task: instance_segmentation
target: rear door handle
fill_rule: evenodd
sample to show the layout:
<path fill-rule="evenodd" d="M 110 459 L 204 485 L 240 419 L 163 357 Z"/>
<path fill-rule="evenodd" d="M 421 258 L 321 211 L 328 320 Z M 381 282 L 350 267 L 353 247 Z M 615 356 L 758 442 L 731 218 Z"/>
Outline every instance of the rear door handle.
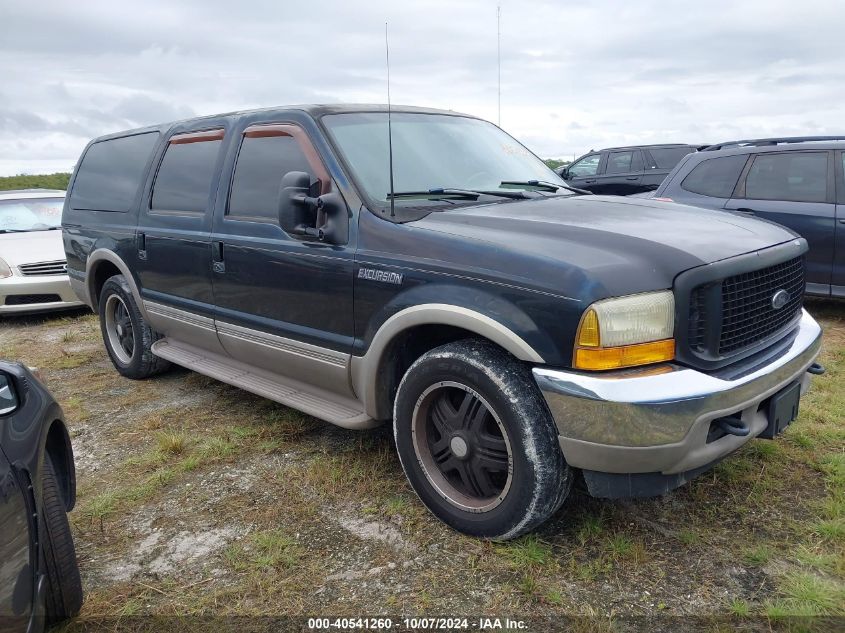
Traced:
<path fill-rule="evenodd" d="M 753 209 L 749 208 L 737 208 L 736 210 L 741 213 L 748 215 L 755 215 L 755 211 Z"/>
<path fill-rule="evenodd" d="M 224 246 L 222 241 L 214 241 L 212 244 L 212 268 L 215 273 L 225 273 Z"/>
<path fill-rule="evenodd" d="M 631 177 L 626 177 L 626 180 L 632 181 L 634 180 L 638 180 L 639 178 L 639 176 L 635 176 Z"/>

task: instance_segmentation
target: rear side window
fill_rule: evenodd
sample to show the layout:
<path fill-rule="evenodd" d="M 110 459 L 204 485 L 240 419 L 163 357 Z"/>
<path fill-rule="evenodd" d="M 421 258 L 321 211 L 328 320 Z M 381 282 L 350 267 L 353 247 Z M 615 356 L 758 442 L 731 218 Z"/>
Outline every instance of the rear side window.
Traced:
<path fill-rule="evenodd" d="M 605 173 L 608 174 L 623 174 L 641 170 L 642 166 L 639 151 L 625 151 L 621 152 L 610 152 Z"/>
<path fill-rule="evenodd" d="M 204 214 L 208 206 L 218 155 L 222 144 L 223 130 L 199 133 L 179 135 L 171 138 L 157 174 L 152 193 L 151 209 L 160 212 L 195 214 Z"/>
<path fill-rule="evenodd" d="M 691 171 L 681 183 L 681 187 L 690 192 L 713 197 L 724 198 L 729 198 L 735 187 L 747 159 L 747 155 L 735 155 L 704 160 Z"/>
<path fill-rule="evenodd" d="M 280 185 L 283 176 L 290 171 L 313 172 L 306 157 L 296 139 L 288 135 L 274 135 L 270 136 L 245 136 L 239 153 L 233 179 L 228 212 L 228 216 L 278 223 L 278 208 Z"/>
<path fill-rule="evenodd" d="M 612 174 L 627 173 L 631 171 L 631 167 L 633 152 L 627 151 L 629 152 L 612 152 L 609 156 L 605 174 Z"/>
<path fill-rule="evenodd" d="M 85 154 L 78 168 L 70 198 L 70 208 L 77 209 L 118 212 L 128 212 L 134 201 L 142 180 L 146 166 L 159 137 L 158 131 L 102 141 L 92 144 Z"/>
<path fill-rule="evenodd" d="M 654 148 L 648 150 L 658 169 L 673 169 L 684 156 L 693 152 L 693 149 L 688 147 L 683 147 L 679 148 Z"/>
<path fill-rule="evenodd" d="M 756 156 L 747 176 L 744 196 L 749 199 L 777 200 L 803 202 L 825 202 L 827 198 L 827 152 L 781 152 L 770 154 L 764 154 Z"/>

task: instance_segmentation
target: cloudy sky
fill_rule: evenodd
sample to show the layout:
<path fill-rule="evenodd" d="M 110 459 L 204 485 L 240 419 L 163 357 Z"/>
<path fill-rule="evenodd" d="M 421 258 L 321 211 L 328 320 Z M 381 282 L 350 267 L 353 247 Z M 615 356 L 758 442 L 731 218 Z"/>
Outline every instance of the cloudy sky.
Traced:
<path fill-rule="evenodd" d="M 343 1 L 235 0 L 147 0 L 131 3 L 114 0 L 0 0 L 0 175 L 70 170 L 87 140 L 104 133 L 201 114 L 292 103 L 385 101 L 384 22 L 389 20 L 391 45 L 391 87 L 393 103 L 449 108 L 497 120 L 496 0 Z M 716 142 L 738 137 L 845 132 L 845 48 L 841 45 L 845 3 L 835 0 L 765 0 L 688 2 L 596 0 L 590 2 L 501 0 L 501 125 L 543 157 L 571 157 L 598 146 L 650 142 Z"/>

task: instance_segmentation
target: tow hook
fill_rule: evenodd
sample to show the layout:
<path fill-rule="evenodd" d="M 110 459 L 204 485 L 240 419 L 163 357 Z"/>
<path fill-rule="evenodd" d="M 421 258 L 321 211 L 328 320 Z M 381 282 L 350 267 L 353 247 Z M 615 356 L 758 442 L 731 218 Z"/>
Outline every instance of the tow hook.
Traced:
<path fill-rule="evenodd" d="M 733 416 L 720 418 L 713 421 L 727 434 L 730 434 L 742 437 L 749 435 L 751 429 L 740 417 Z"/>
<path fill-rule="evenodd" d="M 815 361 L 807 370 L 807 372 L 813 375 L 822 375 L 825 373 L 825 369 L 822 365 Z"/>

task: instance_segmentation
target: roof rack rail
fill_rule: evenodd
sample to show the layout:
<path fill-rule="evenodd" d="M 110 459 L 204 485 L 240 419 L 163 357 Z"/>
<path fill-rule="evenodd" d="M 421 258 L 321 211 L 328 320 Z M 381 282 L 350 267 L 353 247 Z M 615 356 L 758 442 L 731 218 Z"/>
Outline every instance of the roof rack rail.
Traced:
<path fill-rule="evenodd" d="M 724 142 L 706 147 L 703 151 L 714 151 L 731 147 L 750 146 L 774 146 L 781 144 L 827 141 L 845 141 L 845 136 L 806 136 L 802 137 L 780 137 L 752 139 Z"/>
<path fill-rule="evenodd" d="M 695 147 L 695 145 L 691 145 L 684 143 L 658 143 L 654 144 L 638 144 L 620 146 L 606 147 L 599 151 L 617 150 L 639 148 L 660 148 L 685 147 L 690 146 Z"/>

